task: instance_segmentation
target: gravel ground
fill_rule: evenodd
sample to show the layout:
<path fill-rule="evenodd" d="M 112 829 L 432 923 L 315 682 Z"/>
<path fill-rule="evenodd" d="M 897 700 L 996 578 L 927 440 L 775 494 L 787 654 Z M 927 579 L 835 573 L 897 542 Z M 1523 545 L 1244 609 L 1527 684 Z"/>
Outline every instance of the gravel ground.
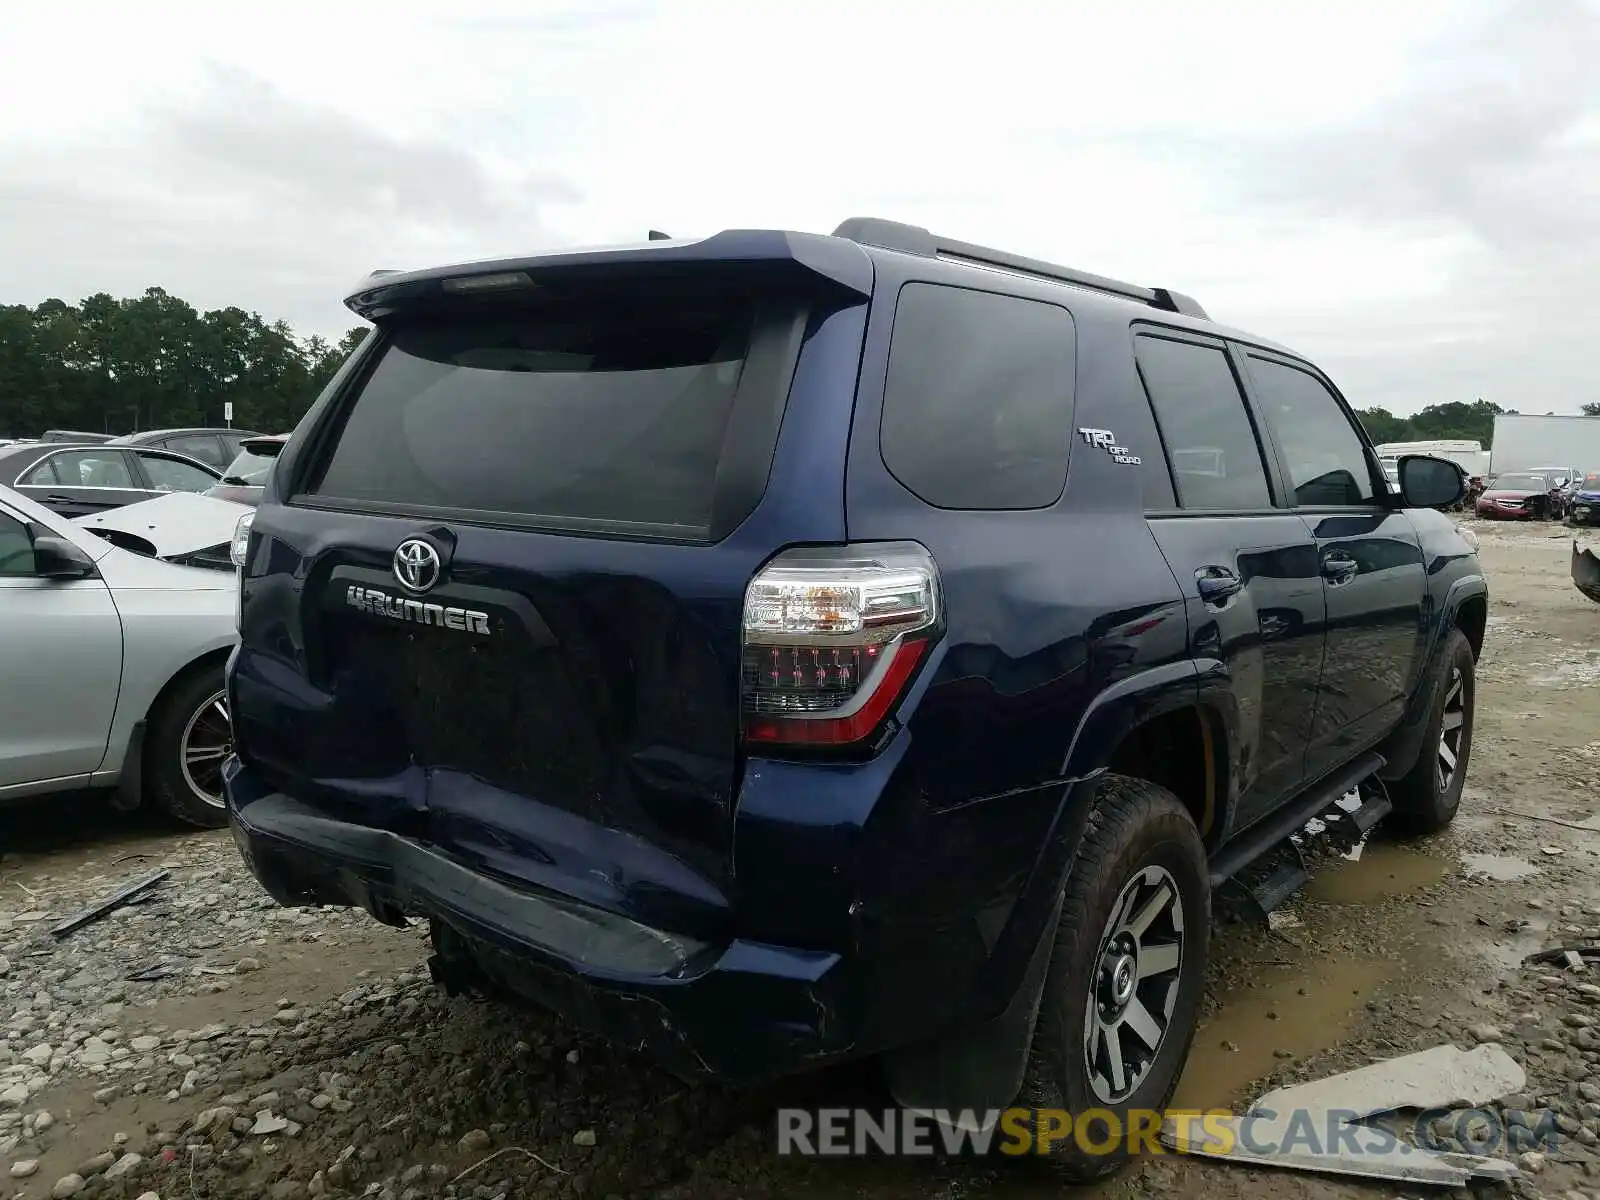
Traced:
<path fill-rule="evenodd" d="M 780 1104 L 886 1104 L 871 1066 L 851 1067 L 749 1093 L 690 1086 L 574 1031 L 552 1016 L 445 998 L 426 981 L 426 933 L 391 931 L 354 912 L 277 910 L 244 871 L 226 834 L 188 834 L 75 799 L 8 814 L 0 884 L 0 1196 L 195 1197 L 682 1197 L 949 1197 L 1061 1195 L 1060 1185 L 1034 1171 L 950 1160 L 799 1161 L 775 1156 L 774 1111 Z M 1332 860 L 1274 929 L 1219 922 L 1202 1026 L 1178 1098 L 1187 1105 L 1242 1104 L 1273 1083 L 1313 1077 L 1446 1041 L 1500 1040 L 1528 1068 L 1528 1091 L 1504 1106 L 1557 1122 L 1567 1136 L 1546 1160 L 1528 1160 L 1522 1195 L 1600 1197 L 1600 1006 L 1600 964 L 1583 974 L 1521 965 L 1543 946 L 1600 943 L 1600 638 L 1600 611 L 1569 586 L 1566 535 L 1553 526 L 1475 526 L 1495 595 L 1479 685 L 1477 738 L 1463 815 L 1447 834 L 1415 844 L 1374 837 L 1358 861 Z M 1164 1157 L 1144 1162 L 1098 1190 L 1116 1198 L 1148 1194 L 1328 1198 L 1396 1194 L 1392 1189 Z M 171 877 L 143 900 L 58 940 L 48 927 L 126 880 L 162 867 Z"/>

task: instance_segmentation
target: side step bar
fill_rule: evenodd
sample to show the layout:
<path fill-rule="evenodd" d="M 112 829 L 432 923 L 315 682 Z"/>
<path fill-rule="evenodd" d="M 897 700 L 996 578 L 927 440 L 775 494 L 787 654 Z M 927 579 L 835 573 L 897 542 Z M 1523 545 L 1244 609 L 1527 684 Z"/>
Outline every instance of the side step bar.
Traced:
<path fill-rule="evenodd" d="M 1381 756 L 1372 752 L 1316 785 L 1293 804 L 1244 833 L 1238 841 L 1225 847 L 1210 864 L 1210 885 L 1216 890 L 1231 882 L 1249 898 L 1250 906 L 1265 914 L 1274 910 L 1309 880 L 1300 846 L 1305 834 L 1326 835 L 1339 841 L 1359 842 L 1393 807 L 1375 775 L 1385 762 Z M 1358 796 L 1354 805 L 1346 798 L 1353 792 Z"/>
<path fill-rule="evenodd" d="M 1337 804 L 1338 800 L 1354 789 L 1383 767 L 1385 760 L 1375 752 L 1360 758 L 1338 773 L 1325 779 L 1293 804 L 1243 833 L 1237 841 L 1224 847 L 1212 862 L 1210 868 L 1211 886 L 1216 888 L 1290 836 L 1300 831 L 1310 820 Z"/>

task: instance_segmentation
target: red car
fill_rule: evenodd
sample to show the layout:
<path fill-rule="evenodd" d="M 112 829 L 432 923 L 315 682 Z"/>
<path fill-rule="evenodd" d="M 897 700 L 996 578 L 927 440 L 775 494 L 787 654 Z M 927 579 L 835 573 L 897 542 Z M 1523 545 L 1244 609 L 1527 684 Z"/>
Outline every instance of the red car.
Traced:
<path fill-rule="evenodd" d="M 1552 503 L 1550 495 L 1551 484 L 1545 477 L 1534 474 L 1509 473 L 1498 477 L 1477 499 L 1475 509 L 1478 516 L 1490 518 L 1545 520 L 1550 517 Z"/>

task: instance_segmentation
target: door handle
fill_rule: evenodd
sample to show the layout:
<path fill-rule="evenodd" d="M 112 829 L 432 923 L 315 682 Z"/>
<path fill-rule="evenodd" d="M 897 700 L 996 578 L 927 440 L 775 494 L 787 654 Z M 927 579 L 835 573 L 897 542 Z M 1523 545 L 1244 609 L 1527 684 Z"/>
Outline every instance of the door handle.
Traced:
<path fill-rule="evenodd" d="M 1243 580 L 1235 571 L 1227 567 L 1213 565 L 1197 569 L 1195 573 L 1197 589 L 1202 600 L 1208 604 L 1221 604 L 1241 591 L 1244 585 Z"/>
<path fill-rule="evenodd" d="M 1325 579 L 1334 584 L 1341 584 L 1347 582 L 1357 574 L 1359 567 L 1357 560 L 1345 552 L 1334 550 L 1324 555 L 1321 560 L 1321 572 Z"/>

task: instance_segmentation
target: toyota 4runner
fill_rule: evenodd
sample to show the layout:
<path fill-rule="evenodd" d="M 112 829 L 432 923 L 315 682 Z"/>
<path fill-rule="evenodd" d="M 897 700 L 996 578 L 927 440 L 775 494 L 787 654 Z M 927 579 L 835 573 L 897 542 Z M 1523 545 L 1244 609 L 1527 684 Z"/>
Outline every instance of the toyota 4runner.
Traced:
<path fill-rule="evenodd" d="M 1438 508 L 1461 496 L 1459 468 L 1421 455 L 1400 459 L 1395 491 L 1344 398 L 1314 365 L 1285 349 L 1213 323 L 1192 299 L 950 240 L 901 223 L 856 218 L 828 237 L 760 230 L 372 276 L 346 303 L 376 326 L 295 431 L 239 539 L 241 642 L 228 671 L 236 749 L 225 777 L 233 834 L 251 870 L 282 904 L 359 905 L 383 923 L 431 922 L 434 976 L 449 987 L 531 1000 L 688 1075 L 748 1082 L 856 1056 L 880 1055 L 900 1103 L 944 1114 L 1026 1103 L 1072 1110 L 1158 1108 L 1170 1098 L 1190 1045 L 1206 961 L 1212 894 L 1357 787 L 1366 813 L 1427 833 L 1455 816 L 1467 767 L 1487 590 L 1473 551 Z M 1111 1168 L 1066 1141 L 1056 1147 L 1079 1178 Z"/>

